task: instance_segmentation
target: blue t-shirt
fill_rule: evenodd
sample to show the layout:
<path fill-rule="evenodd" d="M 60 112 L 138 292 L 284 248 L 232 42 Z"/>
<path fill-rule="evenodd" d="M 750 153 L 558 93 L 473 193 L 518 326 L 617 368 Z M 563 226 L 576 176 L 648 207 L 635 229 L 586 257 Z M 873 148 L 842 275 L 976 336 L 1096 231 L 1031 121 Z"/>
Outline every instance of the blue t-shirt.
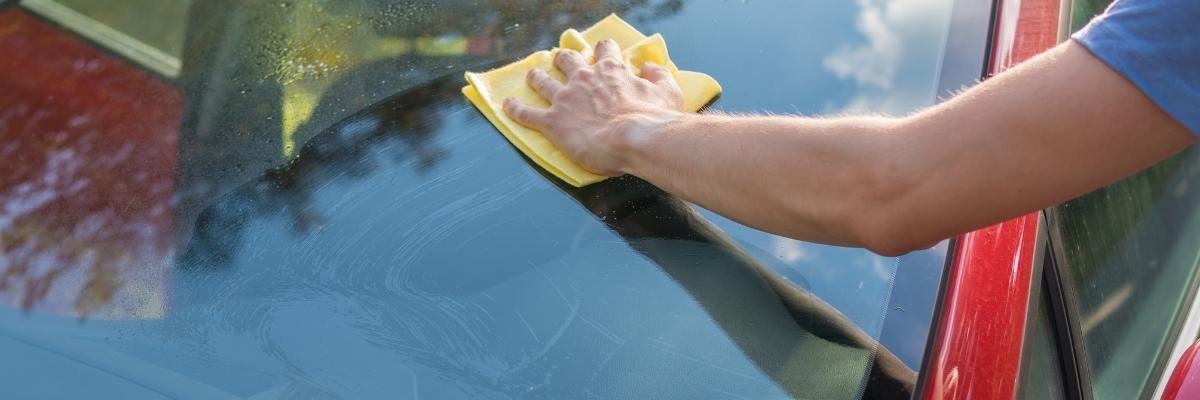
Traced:
<path fill-rule="evenodd" d="M 1072 37 L 1080 43 L 1108 65 L 1131 81 L 1160 107 L 1195 134 L 1200 135 L 1200 0 L 1118 0 L 1105 12 Z"/>

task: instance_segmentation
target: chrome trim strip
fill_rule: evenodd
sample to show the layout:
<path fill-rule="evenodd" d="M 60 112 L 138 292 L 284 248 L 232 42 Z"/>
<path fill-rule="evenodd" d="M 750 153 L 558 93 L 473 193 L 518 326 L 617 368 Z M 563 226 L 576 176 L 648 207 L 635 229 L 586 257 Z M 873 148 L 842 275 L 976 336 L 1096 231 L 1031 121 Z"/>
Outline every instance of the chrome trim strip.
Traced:
<path fill-rule="evenodd" d="M 1073 0 L 1060 0 L 1060 5 L 1058 37 L 1058 42 L 1061 43 L 1069 39 L 1072 32 L 1071 25 L 1074 15 Z"/>
<path fill-rule="evenodd" d="M 177 78 L 181 69 L 181 63 L 179 59 L 74 10 L 60 4 L 53 0 L 25 0 L 20 2 L 21 6 L 32 12 L 57 23 L 86 38 L 122 56 L 132 60 L 142 66 L 169 78 Z"/>

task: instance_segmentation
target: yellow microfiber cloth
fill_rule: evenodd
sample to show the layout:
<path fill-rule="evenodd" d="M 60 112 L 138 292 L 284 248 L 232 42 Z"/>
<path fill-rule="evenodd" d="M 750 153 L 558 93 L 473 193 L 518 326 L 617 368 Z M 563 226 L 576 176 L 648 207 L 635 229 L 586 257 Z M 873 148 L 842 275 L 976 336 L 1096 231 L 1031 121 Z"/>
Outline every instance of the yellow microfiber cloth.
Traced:
<path fill-rule="evenodd" d="M 545 69 L 556 79 L 565 82 L 565 76 L 552 64 L 557 49 L 537 52 L 524 59 L 485 73 L 466 73 L 467 86 L 462 89 L 463 93 L 497 128 L 516 147 L 537 164 L 569 184 L 580 187 L 601 181 L 607 178 L 590 172 L 572 160 L 539 132 L 523 126 L 509 118 L 502 108 L 505 99 L 511 97 L 534 107 L 549 107 L 549 103 L 526 84 L 526 73 L 535 68 Z M 578 50 L 590 59 L 594 46 L 604 39 L 613 39 L 619 44 L 625 59 L 634 73 L 639 74 L 644 63 L 651 62 L 664 66 L 672 71 L 684 95 L 684 112 L 696 112 L 721 93 L 721 87 L 713 78 L 705 74 L 679 70 L 670 60 L 665 42 L 661 35 L 646 36 L 615 15 L 611 15 L 581 33 L 571 28 L 560 36 L 560 48 Z"/>

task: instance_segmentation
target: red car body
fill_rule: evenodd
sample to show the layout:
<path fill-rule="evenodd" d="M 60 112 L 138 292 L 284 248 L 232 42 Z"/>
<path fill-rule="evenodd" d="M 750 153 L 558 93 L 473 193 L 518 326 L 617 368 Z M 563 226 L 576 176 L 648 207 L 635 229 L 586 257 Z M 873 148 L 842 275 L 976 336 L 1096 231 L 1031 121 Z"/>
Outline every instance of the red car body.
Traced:
<path fill-rule="evenodd" d="M 1009 399 L 1016 398 L 1028 316 L 1031 308 L 1031 291 L 1045 233 L 1040 213 L 1033 213 L 956 237 L 935 318 L 918 387 L 921 399 Z M 123 66 L 64 34 L 55 34 L 45 25 L 16 13 L 7 13 L 7 24 L 38 25 L 33 29 L 48 29 L 43 40 L 57 41 L 58 54 L 77 54 L 84 58 L 113 61 L 95 65 L 95 76 L 85 76 L 78 82 L 57 81 L 67 70 L 41 69 L 43 73 L 30 76 L 30 86 L 18 89 L 61 92 L 61 96 L 79 96 L 80 108 L 103 111 L 94 123 L 111 125 L 109 130 L 133 132 L 159 132 L 172 140 L 137 139 L 145 143 L 156 143 L 164 148 L 144 150 L 161 157 L 147 157 L 145 162 L 161 166 L 141 169 L 158 171 L 163 175 L 152 177 L 169 188 L 172 181 L 175 145 L 173 128 L 179 124 L 180 94 L 132 68 Z M 1058 0 L 998 0 L 996 4 L 989 73 L 997 74 L 1060 43 L 1064 3 Z M 1194 345 L 1183 357 L 1166 385 L 1165 398 L 1200 398 L 1200 362 L 1194 362 L 1198 349 Z M 104 197 L 107 201 L 119 201 L 137 205 L 127 218 L 143 218 L 136 213 L 169 203 L 168 196 L 146 187 L 146 192 L 135 190 Z M 115 96 L 125 92 L 138 93 L 155 92 L 172 101 L 137 107 L 143 115 L 124 115 L 138 99 Z M 17 56 L 31 62 L 37 56 L 36 43 L 0 43 L 5 49 L 26 49 L 30 52 Z M 170 222 L 147 214 L 146 219 L 166 237 Z M 0 62 L 0 74 L 17 75 L 22 64 Z M 155 126 L 125 129 L 120 126 L 134 120 Z M 129 91 L 100 86 L 105 83 L 139 86 Z M 0 104 L 0 109 L 16 109 L 20 104 Z M 60 207 L 88 207 L 88 204 L 64 204 Z M 121 237 L 114 237 L 114 245 L 122 245 Z M 170 243 L 158 243 L 164 250 Z M 54 126 L 45 129 L 71 128 Z"/>

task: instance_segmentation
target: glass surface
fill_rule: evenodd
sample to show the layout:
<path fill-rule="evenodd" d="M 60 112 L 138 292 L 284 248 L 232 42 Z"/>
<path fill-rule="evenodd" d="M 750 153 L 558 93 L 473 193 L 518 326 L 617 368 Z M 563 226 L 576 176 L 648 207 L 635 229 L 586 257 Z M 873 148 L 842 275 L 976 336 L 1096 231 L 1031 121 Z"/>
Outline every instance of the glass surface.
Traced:
<path fill-rule="evenodd" d="M 1073 0 L 1071 3 L 1071 21 L 1072 31 L 1080 29 L 1088 23 L 1095 16 L 1104 11 L 1114 0 Z"/>
<path fill-rule="evenodd" d="M 1066 268 L 1076 295 L 1067 298 L 1079 317 L 1073 321 L 1084 338 L 1086 364 L 1091 376 L 1094 396 L 1098 399 L 1120 399 L 1148 397 L 1154 390 L 1177 334 L 1182 313 L 1194 290 L 1200 249 L 1200 179 L 1200 156 L 1192 149 L 1139 175 L 1055 208 L 1052 213 L 1059 243 L 1056 255 Z"/>
<path fill-rule="evenodd" d="M 876 350 L 899 258 L 781 238 L 745 227 L 673 198 L 628 176 L 582 189 L 565 188 L 527 163 L 460 95 L 463 71 L 488 69 L 555 43 L 563 28 L 585 26 L 615 11 L 646 32 L 663 32 L 679 66 L 714 75 L 727 90 L 713 108 L 730 112 L 830 114 L 849 112 L 905 113 L 933 103 L 953 1 L 516 1 L 209 1 L 194 2 L 186 15 L 179 79 L 135 86 L 126 103 L 100 102 L 82 106 L 5 95 L 9 141 L 24 144 L 46 127 L 34 114 L 51 115 L 66 139 L 22 147 L 20 151 L 41 152 L 7 187 L 0 227 L 5 236 L 2 300 L 13 308 L 0 311 L 0 351 L 26 361 L 1 363 L 8 390 L 32 396 L 112 392 L 114 396 L 217 397 L 650 398 L 905 398 L 923 349 Z M 92 127 L 84 115 L 102 111 L 136 121 Z M 945 246 L 907 256 L 924 266 L 945 258 Z M 58 370 L 78 375 L 79 386 L 51 385 Z M 67 189 L 40 189 L 49 178 Z M 150 109 L 162 124 L 140 120 Z M 112 1 L 114 11 L 137 3 Z"/>
<path fill-rule="evenodd" d="M 1077 317 L 1072 322 L 1083 337 L 1085 368 L 1090 375 L 1093 395 L 1096 399 L 1150 398 L 1161 376 L 1178 331 L 1181 316 L 1195 288 L 1200 257 L 1200 169 L 1200 153 L 1192 148 L 1135 176 L 1052 209 L 1050 213 L 1056 260 L 1066 269 L 1069 289 L 1075 293 L 1066 299 Z M 1091 0 L 1076 4 L 1076 10 L 1100 12 L 1105 5 Z M 1077 17 L 1074 28 L 1079 30 L 1088 20 Z"/>

